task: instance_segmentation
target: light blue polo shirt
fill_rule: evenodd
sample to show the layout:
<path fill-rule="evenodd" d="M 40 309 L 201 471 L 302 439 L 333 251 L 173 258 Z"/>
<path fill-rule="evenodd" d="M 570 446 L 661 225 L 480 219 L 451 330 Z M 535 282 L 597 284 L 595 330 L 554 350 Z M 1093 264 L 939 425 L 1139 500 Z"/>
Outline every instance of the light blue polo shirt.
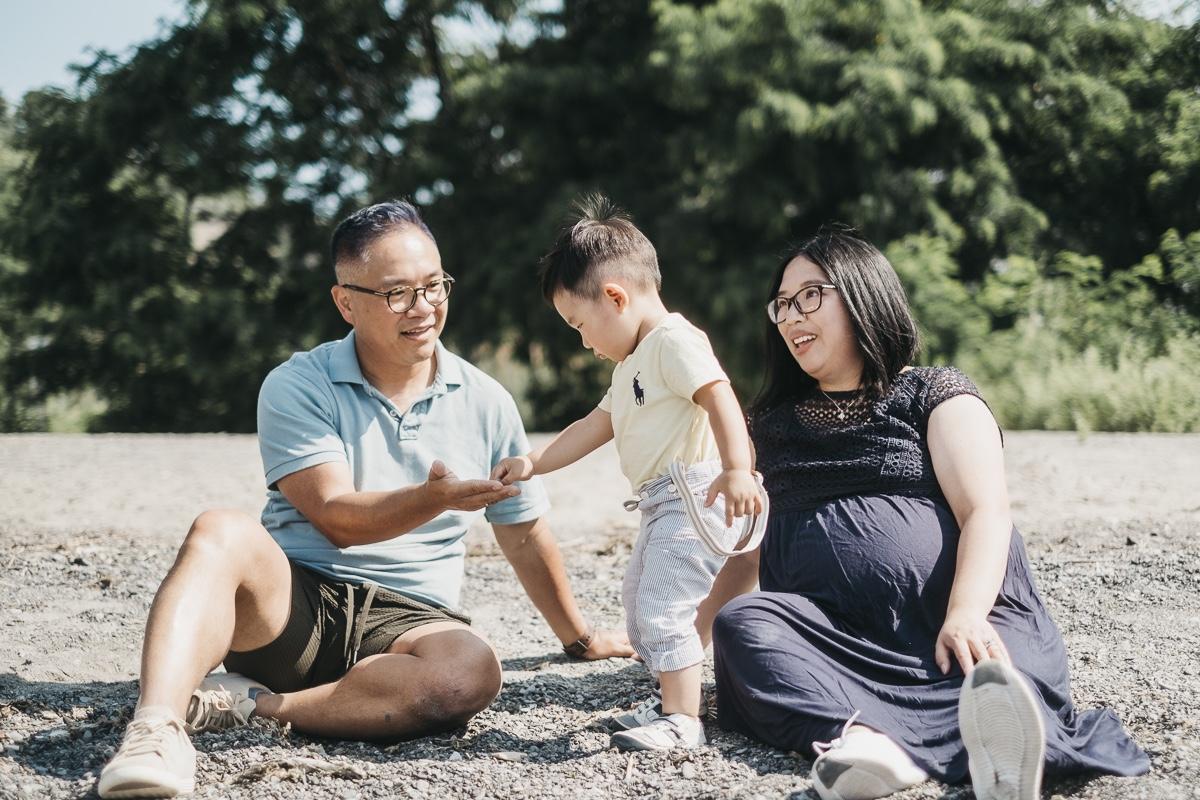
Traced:
<path fill-rule="evenodd" d="M 291 560 L 339 580 L 358 583 L 370 581 L 431 605 L 450 608 L 458 606 L 464 567 L 464 533 L 482 513 L 493 525 L 534 521 L 550 508 L 539 478 L 518 484 L 521 494 L 475 512 L 447 511 L 413 531 L 377 543 L 341 548 L 334 546 L 276 488 L 281 477 L 328 461 L 347 464 L 358 491 L 388 491 L 425 482 L 432 462 L 441 459 L 460 479 L 484 479 L 501 458 L 529 452 L 529 445 L 514 400 L 497 381 L 436 343 L 437 372 L 432 386 L 404 413 L 366 381 L 358 364 L 353 330 L 347 337 L 292 356 L 265 378 L 258 400 L 258 438 L 268 486 L 268 499 L 262 515 L 262 523 Z"/>

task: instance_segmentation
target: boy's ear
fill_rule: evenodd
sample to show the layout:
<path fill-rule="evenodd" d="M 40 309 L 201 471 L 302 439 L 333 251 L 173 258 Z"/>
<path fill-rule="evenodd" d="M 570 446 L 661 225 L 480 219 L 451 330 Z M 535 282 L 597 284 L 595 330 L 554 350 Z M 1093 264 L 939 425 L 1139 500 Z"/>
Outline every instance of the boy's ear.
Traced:
<path fill-rule="evenodd" d="M 618 311 L 624 310 L 630 303 L 630 298 L 626 289 L 619 284 L 610 282 L 611 283 L 605 283 L 602 287 L 603 296 L 605 300 L 614 304 Z"/>

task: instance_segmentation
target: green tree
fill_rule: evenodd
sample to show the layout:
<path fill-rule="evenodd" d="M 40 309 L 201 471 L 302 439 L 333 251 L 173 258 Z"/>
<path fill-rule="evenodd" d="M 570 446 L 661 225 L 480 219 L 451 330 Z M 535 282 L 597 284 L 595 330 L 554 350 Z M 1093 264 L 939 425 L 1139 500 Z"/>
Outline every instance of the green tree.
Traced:
<path fill-rule="evenodd" d="M 660 250 L 666 300 L 706 329 L 744 396 L 757 387 L 763 292 L 784 243 L 833 219 L 855 224 L 893 257 L 913 299 L 929 345 L 926 359 L 976 363 L 987 381 L 1006 375 L 986 354 L 1007 337 L 1053 352 L 1058 365 L 1095 363 L 1072 374 L 1105 387 L 1135 352 L 1169 372 L 1196 337 L 1200 203 L 1200 24 L 1185 29 L 1139 18 L 1119 3 L 874 0 L 567 0 L 551 8 L 522 0 L 379 2 L 192 0 L 188 19 L 122 62 L 104 54 L 82 70 L 77 93 L 31 92 L 15 115 L 17 160 L 0 235 L 4 252 L 28 270 L 7 269 L 9 315 L 22 308 L 27 332 L 4 361 L 6 385 L 35 386 L 37 398 L 93 385 L 109 403 L 100 428 L 141 430 L 249 430 L 258 381 L 280 359 L 344 330 L 324 293 L 331 279 L 324 243 L 337 216 L 367 201 L 410 194 L 424 206 L 449 270 L 459 281 L 448 338 L 469 355 L 523 360 L 536 427 L 558 426 L 597 401 L 607 375 L 538 297 L 534 270 L 576 193 L 599 188 L 630 210 Z M 1147 426 L 1145 414 L 1098 411 L 1082 424 Z M 1022 424 L 1073 424 L 1071 414 L 1021 416 Z M 1116 343 L 1106 327 L 1124 316 L 1133 343 Z M 1084 401 L 1059 389 L 1045 394 L 1050 406 Z M 1028 392 L 1017 386 L 1007 407 L 1020 408 Z M 465 20 L 471 36 L 446 35 Z"/>
<path fill-rule="evenodd" d="M 533 299 L 532 266 L 571 195 L 583 189 L 601 188 L 631 209 L 660 250 L 667 300 L 706 328 L 742 390 L 753 390 L 758 377 L 758 307 L 779 247 L 833 219 L 854 223 L 899 259 L 936 361 L 975 351 L 988 330 L 1016 325 L 1021 309 L 996 306 L 1004 269 L 1053 273 L 1059 251 L 1077 252 L 1099 263 L 1101 278 L 1129 272 L 1173 226 L 1183 235 L 1200 227 L 1193 106 L 1200 77 L 1195 61 L 1197 33 L 1138 18 L 1120 6 L 1068 1 L 1043 4 L 876 2 L 733 0 L 604 4 L 570 0 L 543 18 L 540 37 L 464 66 L 458 111 L 479 157 L 443 167 L 454 193 L 437 200 L 436 211 L 453 231 L 480 230 L 489 247 L 471 249 L 471 262 L 487 270 L 498 290 L 525 283 Z M 517 325 L 535 362 L 549 366 L 534 395 L 543 422 L 560 425 L 599 395 L 603 375 L 581 369 L 575 339 L 544 312 Z M 1152 287 L 1161 300 L 1183 291 L 1168 273 Z M 481 334 L 497 318 L 476 318 Z M 524 304 L 499 317 L 526 314 Z"/>
<path fill-rule="evenodd" d="M 326 295 L 333 276 L 325 253 L 331 219 L 364 199 L 412 191 L 419 157 L 406 151 L 418 91 L 430 81 L 441 95 L 443 115 L 452 108 L 438 26 L 443 19 L 470 14 L 502 16 L 510 9 L 504 0 L 476 3 L 443 1 L 363 3 L 193 0 L 187 20 L 121 62 L 104 53 L 79 71 L 78 92 L 37 91 L 27 94 L 16 117 L 17 145 L 30 154 L 13 175 L 15 201 L 6 216 L 4 239 L 12 253 L 32 267 L 12 280 L 14 304 L 42 311 L 29 340 L 37 345 L 10 352 L 7 364 L 12 380 L 36 386 L 39 398 L 80 386 L 94 386 L 110 404 L 98 427 L 127 430 L 253 430 L 256 389 L 267 370 L 291 353 L 342 333 L 343 327 Z"/>

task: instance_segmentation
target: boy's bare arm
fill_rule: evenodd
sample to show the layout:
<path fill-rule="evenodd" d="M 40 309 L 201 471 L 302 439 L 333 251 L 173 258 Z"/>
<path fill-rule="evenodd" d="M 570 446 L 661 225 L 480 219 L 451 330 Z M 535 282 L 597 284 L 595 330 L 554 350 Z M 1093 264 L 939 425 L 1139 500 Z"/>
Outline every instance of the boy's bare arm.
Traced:
<path fill-rule="evenodd" d="M 729 383 L 725 381 L 714 381 L 697 390 L 692 399 L 707 412 L 724 470 L 734 469 L 750 471 L 752 464 L 751 446 L 741 408 Z"/>
<path fill-rule="evenodd" d="M 493 470 L 490 477 L 507 485 L 537 475 L 546 474 L 577 461 L 612 439 L 614 435 L 610 413 L 597 408 L 585 417 L 571 424 L 550 442 L 526 456 L 504 458 Z"/>
<path fill-rule="evenodd" d="M 714 381 L 696 391 L 692 399 L 707 412 L 724 470 L 714 481 L 709 490 L 705 505 L 712 505 L 718 494 L 724 494 L 726 502 L 726 525 L 732 525 L 733 518 L 761 512 L 762 506 L 757 484 L 751 472 L 753 461 L 752 448 L 741 408 L 729 383 L 725 381 Z"/>

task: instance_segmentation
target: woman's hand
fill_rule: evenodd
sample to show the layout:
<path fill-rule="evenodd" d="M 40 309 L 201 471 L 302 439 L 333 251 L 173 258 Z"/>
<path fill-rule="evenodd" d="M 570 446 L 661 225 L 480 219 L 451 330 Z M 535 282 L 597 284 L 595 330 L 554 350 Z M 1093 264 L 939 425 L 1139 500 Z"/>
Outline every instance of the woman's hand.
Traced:
<path fill-rule="evenodd" d="M 965 674 L 969 674 L 976 663 L 988 658 L 997 658 L 1011 664 L 1011 660 L 1000 636 L 985 615 L 969 611 L 951 611 L 948 615 L 938 635 L 935 650 L 935 661 L 944 674 L 948 674 L 951 667 L 951 655 L 955 658 Z"/>

